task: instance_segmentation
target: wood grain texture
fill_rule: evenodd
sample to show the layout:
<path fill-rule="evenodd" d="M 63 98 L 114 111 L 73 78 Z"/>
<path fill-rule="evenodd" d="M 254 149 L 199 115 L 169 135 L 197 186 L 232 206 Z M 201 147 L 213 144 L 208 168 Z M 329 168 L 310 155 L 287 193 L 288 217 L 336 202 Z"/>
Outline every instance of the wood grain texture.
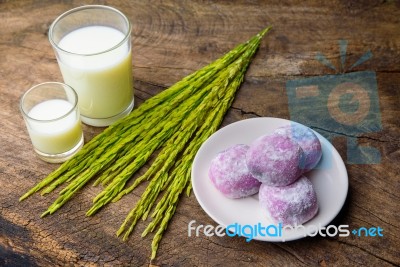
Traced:
<path fill-rule="evenodd" d="M 41 161 L 34 155 L 18 106 L 20 96 L 30 87 L 41 82 L 62 80 L 55 57 L 47 38 L 48 27 L 56 17 L 70 8 L 86 4 L 103 4 L 115 7 L 125 13 L 132 22 L 133 68 L 135 95 L 137 105 L 173 84 L 188 74 L 204 66 L 269 25 L 273 25 L 273 30 L 265 37 L 230 110 L 222 125 L 248 118 L 266 116 L 290 119 L 288 100 L 285 88 L 286 81 L 337 73 L 316 60 L 317 53 L 321 52 L 336 66 L 340 65 L 338 40 L 348 40 L 346 64 L 347 69 L 367 51 L 373 52 L 373 58 L 351 70 L 376 72 L 382 128 L 379 132 L 362 134 L 358 139 L 360 144 L 377 148 L 381 154 L 381 163 L 368 165 L 346 164 L 349 176 L 349 193 L 345 205 L 333 224 L 346 224 L 352 227 L 379 226 L 384 229 L 384 237 L 310 238 L 285 243 L 247 242 L 242 238 L 216 237 L 187 237 L 187 225 L 193 219 L 199 224 L 215 224 L 200 207 L 193 194 L 189 197 L 183 197 L 162 241 L 154 265 L 174 266 L 400 266 L 399 216 L 400 186 L 400 6 L 399 1 L 317 1 L 206 1 L 27 1 L 0 1 L 0 187 L 0 266 L 145 266 L 149 264 L 151 238 L 139 238 L 147 223 L 140 223 L 128 241 L 124 243 L 114 234 L 144 189 L 144 185 L 115 204 L 110 205 L 93 217 L 84 217 L 91 204 L 91 200 L 102 188 L 87 187 L 54 215 L 41 219 L 40 215 L 56 197 L 57 191 L 46 197 L 34 196 L 21 203 L 17 201 L 21 195 L 57 167 Z M 347 134 L 337 133 L 333 143 L 346 162 Z M 89 140 L 103 129 L 84 126 L 85 139 Z M 332 131 L 316 126 L 322 133 Z"/>

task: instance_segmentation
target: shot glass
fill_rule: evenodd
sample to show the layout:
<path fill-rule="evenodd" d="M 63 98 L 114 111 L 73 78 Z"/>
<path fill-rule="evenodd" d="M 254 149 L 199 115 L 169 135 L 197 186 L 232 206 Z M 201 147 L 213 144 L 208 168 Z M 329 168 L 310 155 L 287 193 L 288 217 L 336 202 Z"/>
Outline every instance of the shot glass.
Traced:
<path fill-rule="evenodd" d="M 65 83 L 73 87 L 79 96 L 78 104 L 82 121 L 86 124 L 94 126 L 107 126 L 130 113 L 134 105 L 131 42 L 131 25 L 126 16 L 115 8 L 99 5 L 88 5 L 72 9 L 59 16 L 51 25 L 49 31 L 49 40 L 53 48 Z"/>
<path fill-rule="evenodd" d="M 36 85 L 25 92 L 20 101 L 20 109 L 24 119 L 34 150 L 42 160 L 53 163 L 63 162 L 78 152 L 83 145 L 84 140 L 79 112 L 77 105 L 78 101 L 78 97 L 73 88 L 65 84 L 56 82 L 47 82 Z"/>

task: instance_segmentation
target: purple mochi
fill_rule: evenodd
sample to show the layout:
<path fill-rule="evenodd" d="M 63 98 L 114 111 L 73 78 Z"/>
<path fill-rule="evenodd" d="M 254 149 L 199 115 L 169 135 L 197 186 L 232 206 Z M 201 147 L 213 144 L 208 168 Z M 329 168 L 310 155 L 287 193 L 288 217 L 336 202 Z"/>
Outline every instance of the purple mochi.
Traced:
<path fill-rule="evenodd" d="M 211 165 L 209 171 L 209 177 L 211 181 L 217 189 L 219 191 L 225 196 L 232 199 L 246 197 L 257 193 L 261 184 L 261 183 L 252 176 L 248 170 L 245 161 L 245 155 L 249 147 L 247 145 L 239 144 L 231 147 L 221 152 L 211 161 Z"/>
<path fill-rule="evenodd" d="M 265 135 L 258 138 L 253 142 L 251 143 L 246 155 L 246 163 L 250 172 L 257 180 L 270 186 L 285 186 L 292 183 L 298 179 L 303 172 L 304 154 L 301 147 L 291 139 L 285 136 L 276 134 L 272 134 L 270 135 Z"/>
<path fill-rule="evenodd" d="M 318 206 L 317 197 L 313 185 L 307 177 L 301 176 L 297 181 L 287 186 L 281 187 L 272 187 L 264 184 L 260 186 L 259 195 L 259 201 L 262 209 L 266 210 L 270 218 L 276 223 L 282 223 L 284 226 L 289 225 L 293 226 L 302 224 L 313 218 L 318 213 Z"/>
<path fill-rule="evenodd" d="M 319 139 L 313 131 L 308 127 L 298 123 L 293 122 L 289 125 L 285 126 L 279 128 L 274 131 L 274 134 L 284 135 L 296 141 L 303 150 L 305 158 L 304 161 L 304 173 L 312 169 L 317 165 L 320 160 L 322 156 L 322 152 L 321 145 Z"/>

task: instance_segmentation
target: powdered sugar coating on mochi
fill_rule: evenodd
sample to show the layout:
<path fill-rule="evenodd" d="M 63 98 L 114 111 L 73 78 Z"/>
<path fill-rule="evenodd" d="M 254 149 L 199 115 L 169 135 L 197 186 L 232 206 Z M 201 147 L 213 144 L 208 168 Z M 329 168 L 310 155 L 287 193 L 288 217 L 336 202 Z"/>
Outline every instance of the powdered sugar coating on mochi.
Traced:
<path fill-rule="evenodd" d="M 322 156 L 321 144 L 318 138 L 314 132 L 310 128 L 295 122 L 290 122 L 292 124 L 278 128 L 273 133 L 286 136 L 296 141 L 303 150 L 305 158 L 304 163 L 304 172 L 308 171 L 312 169 L 317 165 L 320 160 Z"/>
<path fill-rule="evenodd" d="M 313 218 L 318 213 L 318 208 L 317 197 L 313 185 L 307 177 L 301 176 L 297 181 L 287 186 L 281 187 L 272 187 L 264 184 L 260 186 L 259 195 L 259 201 L 262 208 L 266 210 L 271 219 L 276 223 L 281 223 L 284 225 L 289 225 L 293 226 L 302 224 Z"/>
<path fill-rule="evenodd" d="M 303 172 L 302 168 L 304 160 L 304 154 L 300 146 L 291 139 L 285 136 L 276 134 L 269 135 L 265 135 L 258 138 L 252 142 L 246 154 L 246 163 L 249 170 L 253 176 L 261 182 L 271 186 L 284 186 L 294 182 Z"/>
<path fill-rule="evenodd" d="M 221 152 L 211 161 L 211 165 L 209 171 L 209 178 L 216 188 L 225 196 L 229 198 L 243 198 L 257 193 L 261 184 L 261 183 L 252 176 L 248 170 L 245 161 L 245 155 L 249 147 L 249 146 L 242 144 L 237 144 Z"/>

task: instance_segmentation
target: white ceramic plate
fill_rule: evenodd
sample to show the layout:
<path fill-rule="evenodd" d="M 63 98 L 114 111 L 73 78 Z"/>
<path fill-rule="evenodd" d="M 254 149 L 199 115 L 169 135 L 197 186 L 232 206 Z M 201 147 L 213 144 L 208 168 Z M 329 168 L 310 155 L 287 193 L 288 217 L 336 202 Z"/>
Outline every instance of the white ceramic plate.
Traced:
<path fill-rule="evenodd" d="M 241 199 L 229 199 L 223 196 L 213 185 L 208 176 L 208 172 L 211 161 L 219 152 L 235 144 L 249 144 L 258 137 L 265 134 L 272 133 L 274 129 L 292 123 L 288 120 L 264 117 L 244 120 L 233 123 L 222 128 L 213 134 L 200 148 L 194 160 L 192 167 L 192 180 L 193 190 L 198 201 L 206 213 L 217 223 L 225 228 L 233 224 L 242 225 L 260 225 L 264 227 L 274 225 L 259 205 L 257 195 Z M 321 161 L 315 169 L 306 174 L 313 184 L 318 198 L 319 210 L 315 217 L 296 229 L 284 229 L 274 237 L 274 228 L 270 228 L 268 234 L 252 236 L 255 240 L 270 241 L 286 241 L 295 240 L 310 235 L 320 228 L 328 225 L 340 211 L 346 199 L 348 188 L 348 177 L 344 163 L 337 151 L 327 139 L 316 133 L 321 142 L 323 154 Z M 250 228 L 245 231 L 250 234 Z M 334 229 L 329 233 L 335 233 Z"/>

